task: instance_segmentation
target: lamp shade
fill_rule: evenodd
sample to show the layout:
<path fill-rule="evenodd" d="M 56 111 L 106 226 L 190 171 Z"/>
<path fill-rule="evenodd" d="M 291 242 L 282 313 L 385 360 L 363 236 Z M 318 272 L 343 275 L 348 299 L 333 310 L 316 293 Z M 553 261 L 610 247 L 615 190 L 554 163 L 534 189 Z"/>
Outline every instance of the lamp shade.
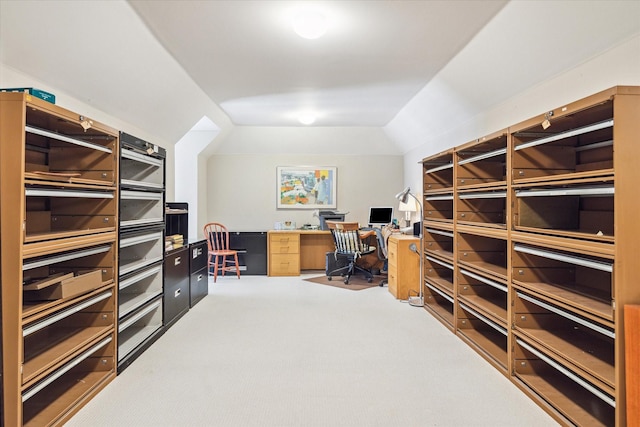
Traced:
<path fill-rule="evenodd" d="M 410 188 L 411 187 L 406 187 L 406 188 L 395 196 L 397 200 L 398 200 L 403 203 L 406 203 L 409 198 Z"/>
<path fill-rule="evenodd" d="M 400 201 L 398 209 L 400 211 L 411 212 L 415 212 L 419 209 L 417 209 L 417 205 L 414 199 L 409 199 L 405 202 Z"/>

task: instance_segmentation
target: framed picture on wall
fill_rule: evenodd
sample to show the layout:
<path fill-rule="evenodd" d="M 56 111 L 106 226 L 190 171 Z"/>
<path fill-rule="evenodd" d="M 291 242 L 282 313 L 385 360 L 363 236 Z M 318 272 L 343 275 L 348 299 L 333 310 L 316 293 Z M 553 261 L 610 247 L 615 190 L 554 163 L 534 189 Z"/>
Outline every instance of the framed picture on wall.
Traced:
<path fill-rule="evenodd" d="M 337 208 L 337 197 L 336 193 L 337 185 L 337 168 L 324 166 L 281 166 L 277 168 L 277 208 L 288 209 L 333 209 Z"/>

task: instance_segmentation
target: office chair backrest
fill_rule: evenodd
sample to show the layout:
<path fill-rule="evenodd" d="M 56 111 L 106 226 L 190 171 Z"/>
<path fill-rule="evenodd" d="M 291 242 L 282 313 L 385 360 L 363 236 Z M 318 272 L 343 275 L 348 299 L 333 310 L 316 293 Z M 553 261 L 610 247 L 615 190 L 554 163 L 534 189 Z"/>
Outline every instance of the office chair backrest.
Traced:
<path fill-rule="evenodd" d="M 359 254 L 369 252 L 370 249 L 368 244 L 364 241 L 362 239 L 359 232 L 359 224 L 356 222 L 331 222 L 327 221 L 327 225 L 333 236 L 336 248 L 336 252 L 347 254 Z"/>

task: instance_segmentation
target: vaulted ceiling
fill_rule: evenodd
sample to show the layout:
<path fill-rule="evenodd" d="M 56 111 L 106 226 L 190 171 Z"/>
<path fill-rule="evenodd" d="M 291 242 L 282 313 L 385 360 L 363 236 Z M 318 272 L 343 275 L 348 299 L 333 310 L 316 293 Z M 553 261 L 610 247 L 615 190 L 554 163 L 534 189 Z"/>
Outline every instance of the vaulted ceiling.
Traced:
<path fill-rule="evenodd" d="M 239 126 L 302 127 L 296 118 L 299 112 L 313 112 L 318 117 L 313 127 L 384 127 L 399 117 L 389 135 L 412 131 L 413 126 L 405 120 L 409 110 L 419 112 L 419 121 L 470 120 L 474 115 L 543 80 L 585 61 L 640 30 L 639 1 L 552 1 L 490 0 L 286 1 L 254 0 L 235 1 L 151 0 L 70 1 L 54 0 L 0 0 L 0 70 L 14 70 L 34 79 L 24 83 L 60 90 L 60 103 L 64 103 L 64 94 L 135 126 L 165 144 L 174 144 L 205 116 L 225 131 Z M 312 5 L 325 16 L 329 25 L 325 36 L 315 40 L 302 39 L 293 32 L 290 19 L 300 7 Z M 421 138 L 406 134 L 394 139 L 400 153 L 409 151 Z M 441 97 L 434 80 L 460 96 Z M 416 94 L 431 103 L 416 106 Z"/>
<path fill-rule="evenodd" d="M 316 126 L 385 126 L 397 113 L 500 9 L 507 1 L 331 1 L 317 2 L 273 1 L 229 1 L 187 2 L 134 0 L 129 2 L 161 43 L 211 99 L 226 112 L 237 125 L 298 126 L 297 115 L 303 111 L 317 115 Z M 293 30 L 293 18 L 311 7 L 324 17 L 328 28 L 325 36 L 311 40 L 300 37 Z"/>

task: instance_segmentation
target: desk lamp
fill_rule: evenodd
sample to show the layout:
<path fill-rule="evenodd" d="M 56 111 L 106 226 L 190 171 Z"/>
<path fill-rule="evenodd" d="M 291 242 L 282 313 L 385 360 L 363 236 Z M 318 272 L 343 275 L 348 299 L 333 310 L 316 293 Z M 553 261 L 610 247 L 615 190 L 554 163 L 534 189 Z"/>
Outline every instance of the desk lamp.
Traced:
<path fill-rule="evenodd" d="M 405 227 L 409 227 L 411 224 L 411 213 L 417 211 L 417 206 L 414 200 L 407 200 L 407 203 L 400 201 L 399 205 L 398 210 L 401 211 L 405 212 Z"/>
<path fill-rule="evenodd" d="M 420 307 L 424 307 L 423 286 L 423 282 L 422 278 L 423 272 L 423 253 L 422 255 L 421 250 L 414 245 L 410 245 L 410 250 L 418 254 L 420 263 L 420 270 L 419 275 L 420 279 L 419 288 L 419 296 L 409 296 L 408 303 L 413 306 Z M 409 195 L 413 198 L 419 207 L 420 219 L 420 230 L 419 234 L 420 244 L 420 248 L 422 248 L 423 230 L 423 210 L 422 205 L 419 199 L 411 193 L 410 187 L 407 187 L 395 196 L 397 200 L 405 204 L 410 200 Z"/>

